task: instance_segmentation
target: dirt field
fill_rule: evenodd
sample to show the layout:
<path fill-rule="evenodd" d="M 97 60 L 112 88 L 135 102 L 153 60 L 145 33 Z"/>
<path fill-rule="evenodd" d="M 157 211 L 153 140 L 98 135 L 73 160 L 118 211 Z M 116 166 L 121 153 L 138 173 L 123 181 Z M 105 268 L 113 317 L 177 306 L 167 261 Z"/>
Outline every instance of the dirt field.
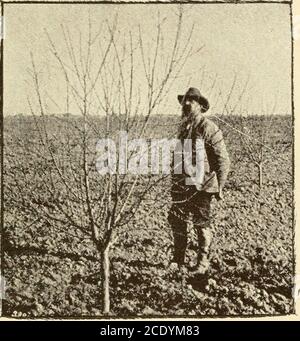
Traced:
<path fill-rule="evenodd" d="M 288 117 L 276 117 L 268 134 L 269 140 L 268 145 L 275 149 L 274 153 L 267 153 L 264 169 L 263 188 L 259 191 L 256 167 L 244 155 L 236 132 L 221 124 L 232 160 L 232 168 L 226 187 L 224 201 L 213 201 L 213 224 L 214 236 L 211 255 L 212 264 L 207 280 L 198 288 L 188 281 L 183 284 L 169 267 L 171 255 L 172 237 L 167 222 L 167 216 L 170 203 L 169 180 L 164 182 L 150 194 L 149 199 L 142 204 L 134 218 L 119 233 L 119 237 L 111 253 L 111 313 L 115 316 L 215 316 L 242 315 L 282 315 L 294 312 L 292 295 L 293 281 L 293 213 L 292 134 Z M 32 120 L 16 116 L 5 120 L 5 138 L 4 173 L 6 185 L 5 190 L 5 226 L 3 236 L 4 258 L 3 271 L 7 284 L 4 312 L 6 316 L 25 317 L 50 316 L 54 317 L 85 316 L 101 316 L 99 285 L 99 258 L 91 240 L 83 239 L 76 229 L 71 230 L 57 222 L 55 228 L 38 216 L 29 216 L 26 210 L 26 198 L 32 194 L 43 190 L 43 173 L 39 171 L 39 158 L 28 152 L 27 148 L 32 141 Z M 195 256 L 195 237 L 190 226 L 188 261 Z M 165 137 L 168 133 L 164 127 L 155 126 L 149 135 Z M 25 185 L 23 194 L 14 185 L 13 178 L 17 178 Z M 258 129 L 261 121 L 258 117 L 249 118 L 249 124 Z M 63 133 L 56 125 L 58 142 Z M 160 200 L 150 201 L 157 193 L 161 193 Z"/>

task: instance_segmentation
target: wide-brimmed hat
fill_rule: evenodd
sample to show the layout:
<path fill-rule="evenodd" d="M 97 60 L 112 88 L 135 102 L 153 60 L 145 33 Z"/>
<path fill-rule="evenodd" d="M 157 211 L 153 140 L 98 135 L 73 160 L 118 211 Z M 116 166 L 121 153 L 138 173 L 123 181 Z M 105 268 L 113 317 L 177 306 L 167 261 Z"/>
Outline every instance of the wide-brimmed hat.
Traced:
<path fill-rule="evenodd" d="M 178 95 L 177 98 L 181 105 L 184 98 L 185 99 L 187 98 L 196 100 L 202 107 L 202 112 L 206 112 L 209 108 L 209 103 L 207 99 L 202 95 L 201 95 L 200 91 L 196 88 L 190 87 L 192 88 L 189 88 L 185 95 Z"/>

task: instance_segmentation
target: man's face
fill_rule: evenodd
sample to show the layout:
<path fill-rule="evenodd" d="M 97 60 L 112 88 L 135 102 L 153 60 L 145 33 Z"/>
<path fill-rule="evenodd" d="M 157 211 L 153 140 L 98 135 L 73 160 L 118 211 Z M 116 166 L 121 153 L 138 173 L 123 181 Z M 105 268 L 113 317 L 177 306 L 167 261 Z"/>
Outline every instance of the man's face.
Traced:
<path fill-rule="evenodd" d="M 188 116 L 195 115 L 201 112 L 201 106 L 195 99 L 186 97 L 188 98 L 184 98 L 182 104 L 182 111 L 184 116 Z"/>

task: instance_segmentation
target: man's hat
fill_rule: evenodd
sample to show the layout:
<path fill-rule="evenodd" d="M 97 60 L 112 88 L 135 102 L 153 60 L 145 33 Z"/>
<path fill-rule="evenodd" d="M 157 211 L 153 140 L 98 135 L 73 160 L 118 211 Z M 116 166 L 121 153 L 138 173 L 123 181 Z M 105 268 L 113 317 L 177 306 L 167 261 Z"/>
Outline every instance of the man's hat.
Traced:
<path fill-rule="evenodd" d="M 187 98 L 196 100 L 202 107 L 202 112 L 206 112 L 209 108 L 209 103 L 207 99 L 203 96 L 201 95 L 200 91 L 196 88 L 190 87 L 192 88 L 189 88 L 185 95 L 178 95 L 177 98 L 181 105 L 184 98 L 185 99 Z"/>

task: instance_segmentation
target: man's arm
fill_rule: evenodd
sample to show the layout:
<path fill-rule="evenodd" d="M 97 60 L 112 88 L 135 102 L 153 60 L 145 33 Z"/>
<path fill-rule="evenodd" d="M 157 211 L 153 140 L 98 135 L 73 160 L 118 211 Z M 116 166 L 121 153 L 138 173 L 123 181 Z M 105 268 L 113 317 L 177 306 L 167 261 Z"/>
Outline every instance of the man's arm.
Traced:
<path fill-rule="evenodd" d="M 211 121 L 208 121 L 205 128 L 206 128 L 204 132 L 206 148 L 207 155 L 211 170 L 211 171 L 215 171 L 217 176 L 219 188 L 219 198 L 217 195 L 217 199 L 222 199 L 222 191 L 227 179 L 230 168 L 230 161 L 225 142 L 223 136 L 222 131 L 218 127 L 218 126 Z"/>

